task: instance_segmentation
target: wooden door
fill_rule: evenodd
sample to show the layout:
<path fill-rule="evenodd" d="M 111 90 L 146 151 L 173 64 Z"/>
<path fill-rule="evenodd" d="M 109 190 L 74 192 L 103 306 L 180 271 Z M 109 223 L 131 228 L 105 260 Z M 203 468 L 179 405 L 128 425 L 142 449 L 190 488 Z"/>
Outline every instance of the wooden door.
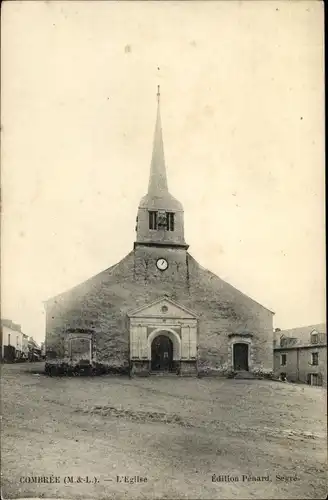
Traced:
<path fill-rule="evenodd" d="M 154 339 L 152 343 L 151 354 L 151 367 L 152 371 L 171 371 L 172 367 L 173 355 L 173 346 L 172 342 L 168 336 L 164 335 L 159 335 Z"/>
<path fill-rule="evenodd" d="M 235 343 L 233 346 L 233 356 L 234 370 L 237 371 L 248 371 L 249 367 L 248 366 L 248 345 L 244 343 Z"/>

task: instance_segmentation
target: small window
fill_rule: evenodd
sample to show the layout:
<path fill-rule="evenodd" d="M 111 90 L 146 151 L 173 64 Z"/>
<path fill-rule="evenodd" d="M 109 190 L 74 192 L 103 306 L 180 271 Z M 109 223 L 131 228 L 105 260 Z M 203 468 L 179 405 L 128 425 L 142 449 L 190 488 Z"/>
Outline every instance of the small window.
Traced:
<path fill-rule="evenodd" d="M 311 336 L 311 343 L 316 344 L 318 343 L 318 335 L 317 333 L 313 333 Z"/>
<path fill-rule="evenodd" d="M 155 211 L 149 211 L 149 229 L 154 230 L 158 229 L 157 228 L 157 212 Z"/>
<path fill-rule="evenodd" d="M 8 344 L 10 347 L 10 343 L 11 337 L 10 339 L 11 335 L 9 333 L 8 335 Z"/>
<path fill-rule="evenodd" d="M 171 212 L 168 212 L 166 215 L 166 227 L 167 231 L 174 231 L 174 216 L 175 214 Z"/>
<path fill-rule="evenodd" d="M 19 338 L 20 337 L 16 336 L 16 341 L 17 347 L 19 344 Z"/>
<path fill-rule="evenodd" d="M 312 365 L 318 365 L 319 358 L 318 353 L 312 353 Z"/>
<path fill-rule="evenodd" d="M 281 365 L 284 366 L 286 365 L 287 356 L 286 354 L 282 354 L 281 357 Z"/>

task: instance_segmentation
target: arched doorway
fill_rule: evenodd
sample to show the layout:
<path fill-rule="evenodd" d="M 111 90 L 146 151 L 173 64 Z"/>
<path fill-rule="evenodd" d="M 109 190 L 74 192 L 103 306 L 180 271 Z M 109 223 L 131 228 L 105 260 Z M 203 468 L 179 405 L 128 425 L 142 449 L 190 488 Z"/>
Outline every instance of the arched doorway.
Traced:
<path fill-rule="evenodd" d="M 164 335 L 158 335 L 153 339 L 151 346 L 151 371 L 171 371 L 173 363 L 173 344 L 171 340 L 168 336 Z"/>
<path fill-rule="evenodd" d="M 234 343 L 233 346 L 233 360 L 234 370 L 237 371 L 247 371 L 249 370 L 248 361 L 248 351 L 249 347 L 248 344 L 244 343 Z"/>

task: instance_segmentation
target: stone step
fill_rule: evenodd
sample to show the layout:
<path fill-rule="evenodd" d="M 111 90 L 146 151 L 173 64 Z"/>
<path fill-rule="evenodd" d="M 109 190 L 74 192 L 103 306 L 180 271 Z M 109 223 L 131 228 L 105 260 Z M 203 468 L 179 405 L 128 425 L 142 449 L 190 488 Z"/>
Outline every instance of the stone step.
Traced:
<path fill-rule="evenodd" d="M 173 372 L 149 372 L 149 375 L 153 376 L 164 377 L 177 377 L 177 373 Z"/>
<path fill-rule="evenodd" d="M 248 371 L 244 370 L 237 372 L 234 377 L 236 379 L 254 379 L 256 378 L 253 374 Z"/>

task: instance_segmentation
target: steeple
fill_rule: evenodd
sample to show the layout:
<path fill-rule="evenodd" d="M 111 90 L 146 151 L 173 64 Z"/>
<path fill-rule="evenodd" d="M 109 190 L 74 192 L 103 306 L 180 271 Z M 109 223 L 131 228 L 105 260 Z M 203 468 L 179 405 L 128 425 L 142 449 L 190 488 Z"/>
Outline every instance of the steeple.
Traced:
<path fill-rule="evenodd" d="M 157 112 L 153 143 L 148 190 L 147 194 L 142 198 L 139 204 L 136 229 L 137 233 L 137 238 L 136 245 L 167 246 L 188 248 L 184 240 L 184 221 L 183 208 L 181 203 L 169 193 L 167 179 L 160 111 L 160 88 L 158 85 L 157 96 Z"/>
<path fill-rule="evenodd" d="M 153 146 L 150 174 L 148 190 L 148 194 L 153 195 L 164 193 L 168 193 L 168 188 L 167 181 L 165 161 L 163 140 L 162 131 L 160 111 L 160 87 L 158 84 L 157 99 L 157 113 L 155 129 L 154 133 Z"/>

